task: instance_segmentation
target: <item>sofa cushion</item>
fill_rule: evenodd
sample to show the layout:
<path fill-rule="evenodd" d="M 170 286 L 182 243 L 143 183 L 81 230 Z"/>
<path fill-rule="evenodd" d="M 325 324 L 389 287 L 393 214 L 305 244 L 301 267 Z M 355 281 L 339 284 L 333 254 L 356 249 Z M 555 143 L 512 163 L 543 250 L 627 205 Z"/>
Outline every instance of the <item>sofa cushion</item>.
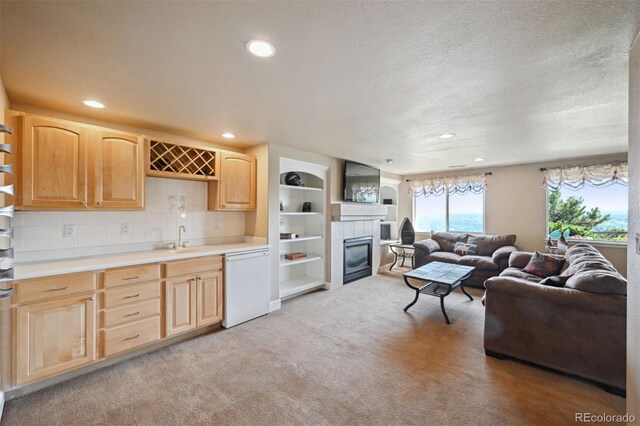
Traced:
<path fill-rule="evenodd" d="M 476 254 L 477 250 L 477 246 L 473 244 L 465 243 L 461 242 L 457 242 L 454 244 L 454 248 L 453 252 L 460 255 L 472 255 Z"/>
<path fill-rule="evenodd" d="M 455 242 L 461 242 L 466 243 L 469 236 L 468 234 L 462 234 L 446 232 L 433 232 L 431 235 L 431 239 L 435 240 L 440 246 L 443 251 L 449 252 L 453 252 Z"/>
<path fill-rule="evenodd" d="M 565 260 L 562 257 L 558 256 L 543 254 L 537 251 L 531 256 L 530 262 L 523 268 L 523 271 L 529 273 L 543 277 L 547 277 L 557 275 L 560 271 Z"/>
<path fill-rule="evenodd" d="M 469 255 L 465 255 L 458 260 L 458 264 L 463 265 L 476 267 L 479 270 L 499 271 L 499 265 L 493 262 L 491 257 L 487 256 Z"/>
<path fill-rule="evenodd" d="M 500 275 L 500 277 L 510 277 L 527 280 L 533 282 L 537 283 L 541 281 L 541 277 L 522 271 L 522 269 L 514 267 L 509 267 L 503 271 Z"/>
<path fill-rule="evenodd" d="M 477 255 L 490 256 L 499 248 L 503 246 L 511 246 L 515 244 L 516 239 L 516 235 L 511 234 L 507 235 L 488 235 L 470 236 L 467 241 L 468 243 L 478 245 Z"/>
<path fill-rule="evenodd" d="M 541 281 L 540 282 L 541 285 L 544 285 L 556 287 L 564 287 L 568 279 L 568 277 L 563 277 L 555 275 L 556 276 L 550 276 L 546 278 Z"/>
<path fill-rule="evenodd" d="M 462 257 L 454 253 L 443 251 L 440 251 L 432 253 L 428 256 L 429 261 L 439 261 L 447 263 L 458 263 L 459 259 Z"/>
<path fill-rule="evenodd" d="M 566 287 L 591 293 L 618 295 L 626 295 L 627 291 L 627 281 L 617 272 L 597 269 L 583 271 L 572 276 L 566 282 Z"/>
<path fill-rule="evenodd" d="M 428 254 L 441 250 L 440 246 L 435 240 L 431 239 L 425 239 L 427 240 L 422 240 L 414 243 L 413 245 L 415 249 L 424 251 Z"/>

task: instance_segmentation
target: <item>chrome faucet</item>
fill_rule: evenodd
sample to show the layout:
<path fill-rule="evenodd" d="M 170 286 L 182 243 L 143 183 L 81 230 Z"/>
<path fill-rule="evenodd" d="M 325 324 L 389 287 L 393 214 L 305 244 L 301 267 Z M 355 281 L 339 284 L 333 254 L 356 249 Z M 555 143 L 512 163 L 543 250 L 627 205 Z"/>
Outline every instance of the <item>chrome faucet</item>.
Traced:
<path fill-rule="evenodd" d="M 177 243 L 175 242 L 170 244 L 170 248 L 173 250 L 180 249 L 184 249 L 187 247 L 188 241 L 182 241 L 182 233 L 186 233 L 186 229 L 184 225 L 180 225 L 178 230 L 179 234 Z"/>

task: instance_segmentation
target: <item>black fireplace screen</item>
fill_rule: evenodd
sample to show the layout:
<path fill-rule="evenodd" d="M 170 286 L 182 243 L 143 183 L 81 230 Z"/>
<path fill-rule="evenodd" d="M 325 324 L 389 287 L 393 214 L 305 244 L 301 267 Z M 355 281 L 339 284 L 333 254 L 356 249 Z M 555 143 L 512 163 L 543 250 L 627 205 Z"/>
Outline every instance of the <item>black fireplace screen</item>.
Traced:
<path fill-rule="evenodd" d="M 372 275 L 372 248 L 373 238 L 369 236 L 365 237 L 355 238 L 344 240 L 344 277 L 343 281 L 345 284 Z"/>

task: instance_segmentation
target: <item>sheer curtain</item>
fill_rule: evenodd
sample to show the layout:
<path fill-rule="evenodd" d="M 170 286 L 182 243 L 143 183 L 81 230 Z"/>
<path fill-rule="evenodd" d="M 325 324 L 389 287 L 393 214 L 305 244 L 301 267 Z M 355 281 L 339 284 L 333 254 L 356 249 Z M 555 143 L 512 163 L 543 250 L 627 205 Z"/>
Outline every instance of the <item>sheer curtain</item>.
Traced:
<path fill-rule="evenodd" d="M 434 195 L 441 195 L 448 192 L 450 194 L 464 194 L 469 193 L 480 194 L 487 188 L 486 177 L 483 173 L 477 175 L 455 176 L 431 177 L 433 178 L 415 179 L 409 181 L 409 194 L 415 197 Z"/>
<path fill-rule="evenodd" d="M 543 187 L 551 191 L 558 191 L 562 187 L 576 190 L 582 188 L 587 185 L 594 187 L 605 187 L 616 183 L 628 185 L 628 162 L 613 162 L 583 166 L 576 166 L 560 167 L 544 170 L 544 174 Z"/>

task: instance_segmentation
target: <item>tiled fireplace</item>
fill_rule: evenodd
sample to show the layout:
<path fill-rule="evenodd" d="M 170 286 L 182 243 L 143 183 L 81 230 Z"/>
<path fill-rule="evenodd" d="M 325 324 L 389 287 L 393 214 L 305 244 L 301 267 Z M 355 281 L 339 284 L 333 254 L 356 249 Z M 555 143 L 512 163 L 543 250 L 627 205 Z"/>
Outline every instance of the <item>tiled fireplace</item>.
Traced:
<path fill-rule="evenodd" d="M 380 264 L 380 222 L 386 211 L 386 207 L 374 204 L 337 203 L 332 205 L 331 240 L 331 288 L 337 288 L 349 282 L 377 272 Z M 364 241 L 365 238 L 369 241 L 368 248 L 370 247 L 370 259 L 367 254 L 366 260 L 369 264 L 370 272 L 363 267 L 363 248 L 358 249 L 352 266 L 362 275 L 353 275 L 345 277 L 345 259 L 346 243 Z"/>
<path fill-rule="evenodd" d="M 372 254 L 373 236 L 366 236 L 364 237 L 351 238 L 344 240 L 343 272 L 343 283 L 346 284 L 368 276 L 372 276 Z"/>

